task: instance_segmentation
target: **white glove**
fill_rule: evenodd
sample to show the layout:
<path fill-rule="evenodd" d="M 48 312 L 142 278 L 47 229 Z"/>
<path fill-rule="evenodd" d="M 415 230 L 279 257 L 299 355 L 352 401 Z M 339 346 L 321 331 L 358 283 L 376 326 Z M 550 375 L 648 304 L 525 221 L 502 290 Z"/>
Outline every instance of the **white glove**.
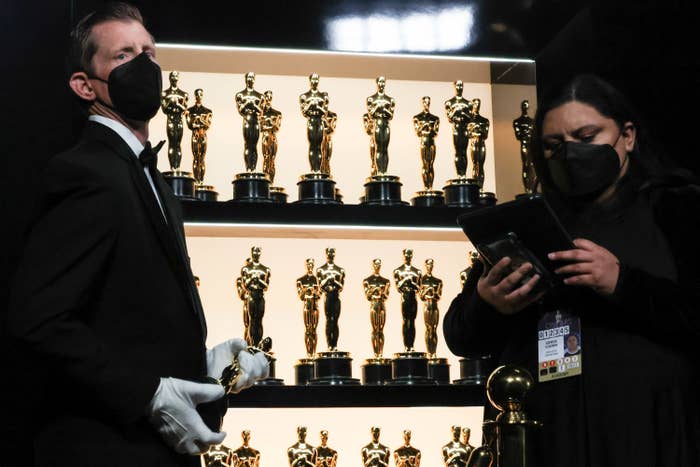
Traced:
<path fill-rule="evenodd" d="M 197 455 L 207 451 L 210 445 L 221 444 L 226 436 L 224 432 L 214 433 L 207 427 L 196 410 L 198 404 L 217 400 L 225 396 L 224 388 L 217 384 L 211 384 L 197 383 L 168 377 L 160 379 L 160 383 L 149 405 L 150 421 L 168 445 L 172 447 L 176 452 Z"/>
<path fill-rule="evenodd" d="M 240 338 L 234 338 L 217 345 L 206 352 L 207 364 L 207 375 L 216 379 L 220 378 L 224 369 L 232 363 L 234 356 L 237 358 L 241 373 L 232 391 L 233 393 L 237 393 L 253 385 L 256 380 L 266 378 L 269 374 L 269 363 L 267 358 L 264 353 L 260 352 L 252 354 L 246 350 L 248 346 L 245 340 Z"/>
<path fill-rule="evenodd" d="M 247 351 L 241 351 L 237 356 L 241 374 L 232 391 L 233 393 L 237 393 L 253 385 L 256 380 L 263 379 L 269 375 L 269 361 L 263 352 L 258 352 L 254 354 Z"/>
<path fill-rule="evenodd" d="M 218 380 L 222 375 L 223 370 L 232 363 L 234 357 L 238 355 L 240 351 L 245 350 L 248 346 L 245 340 L 241 338 L 233 338 L 235 339 L 230 339 L 206 351 L 207 369 L 207 375 Z"/>

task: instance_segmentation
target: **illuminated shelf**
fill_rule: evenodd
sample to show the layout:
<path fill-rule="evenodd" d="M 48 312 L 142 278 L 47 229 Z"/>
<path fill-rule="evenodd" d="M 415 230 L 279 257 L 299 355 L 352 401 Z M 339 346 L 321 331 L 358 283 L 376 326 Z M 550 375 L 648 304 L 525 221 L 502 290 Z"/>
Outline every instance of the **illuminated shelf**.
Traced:
<path fill-rule="evenodd" d="M 457 215 L 468 211 L 463 208 L 423 208 L 407 206 L 317 205 L 285 204 L 237 204 L 226 202 L 187 202 L 182 204 L 187 235 L 205 237 L 245 237 L 256 236 L 290 238 L 406 239 L 444 241 L 467 240 L 456 222 Z"/>
<path fill-rule="evenodd" d="M 430 386 L 291 386 L 254 386 L 236 395 L 229 396 L 229 407 L 285 408 L 352 407 L 423 407 L 446 406 L 456 407 L 481 406 L 485 404 L 485 389 L 481 386 L 448 385 Z"/>

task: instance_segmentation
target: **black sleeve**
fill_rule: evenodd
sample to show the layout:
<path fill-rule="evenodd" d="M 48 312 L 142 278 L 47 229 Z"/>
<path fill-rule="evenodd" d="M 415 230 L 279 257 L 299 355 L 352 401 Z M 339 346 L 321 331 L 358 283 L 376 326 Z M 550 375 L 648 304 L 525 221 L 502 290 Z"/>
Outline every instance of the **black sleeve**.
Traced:
<path fill-rule="evenodd" d="M 621 312 L 626 320 L 648 337 L 665 342 L 687 341 L 691 338 L 696 339 L 700 336 L 700 275 L 687 272 L 679 275 L 679 283 L 667 279 L 656 277 L 644 271 L 621 264 L 619 279 L 612 299 L 620 306 Z"/>
<path fill-rule="evenodd" d="M 469 274 L 462 291 L 453 300 L 443 320 L 443 332 L 447 346 L 455 355 L 464 356 L 489 354 L 498 355 L 505 344 L 507 336 L 506 330 L 509 323 L 509 317 L 502 315 L 480 297 L 477 291 L 477 283 L 483 271 L 483 264 L 476 261 Z"/>
<path fill-rule="evenodd" d="M 651 339 L 677 343 L 691 342 L 700 337 L 700 243 L 697 236 L 700 231 L 700 187 L 692 184 L 674 189 L 662 190 L 652 198 L 655 218 L 657 224 L 665 235 L 673 255 L 677 270 L 677 281 L 655 276 L 647 272 L 622 263 L 615 291 L 611 299 L 619 305 L 624 320 L 630 323 Z"/>
<path fill-rule="evenodd" d="M 23 347 L 46 362 L 57 377 L 66 379 L 60 383 L 74 385 L 77 394 L 86 394 L 84 403 L 93 413 L 104 414 L 117 422 L 127 423 L 143 416 L 159 382 L 159 376 L 138 371 L 123 362 L 84 322 L 99 298 L 100 285 L 105 279 L 119 232 L 115 195 L 87 169 L 65 161 L 58 156 L 51 161 L 46 169 L 40 214 L 28 236 L 24 253 L 13 282 L 7 323 L 9 332 Z"/>

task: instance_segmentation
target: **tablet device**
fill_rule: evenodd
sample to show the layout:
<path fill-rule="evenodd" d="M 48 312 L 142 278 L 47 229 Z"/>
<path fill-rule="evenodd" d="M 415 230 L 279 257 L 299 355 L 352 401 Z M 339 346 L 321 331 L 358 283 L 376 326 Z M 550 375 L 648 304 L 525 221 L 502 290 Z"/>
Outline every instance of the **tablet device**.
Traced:
<path fill-rule="evenodd" d="M 562 279 L 553 272 L 559 266 L 547 258 L 547 253 L 575 248 L 571 237 L 545 199 L 539 194 L 460 215 L 457 220 L 466 235 L 489 266 L 506 256 L 512 258 L 508 273 L 516 269 L 525 262 L 533 263 L 533 270 L 523 279 L 523 283 L 535 274 L 540 274 L 537 291 L 548 289 L 560 283 Z"/>

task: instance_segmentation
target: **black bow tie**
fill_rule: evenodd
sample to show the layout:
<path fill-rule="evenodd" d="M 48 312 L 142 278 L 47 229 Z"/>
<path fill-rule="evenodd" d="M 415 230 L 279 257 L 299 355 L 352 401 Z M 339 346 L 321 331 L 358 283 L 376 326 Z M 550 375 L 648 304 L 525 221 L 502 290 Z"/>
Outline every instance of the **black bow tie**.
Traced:
<path fill-rule="evenodd" d="M 161 148 L 165 141 L 161 141 L 153 148 L 148 141 L 139 156 L 139 160 L 143 167 L 149 168 L 149 171 L 156 170 L 157 166 L 157 153 Z"/>

